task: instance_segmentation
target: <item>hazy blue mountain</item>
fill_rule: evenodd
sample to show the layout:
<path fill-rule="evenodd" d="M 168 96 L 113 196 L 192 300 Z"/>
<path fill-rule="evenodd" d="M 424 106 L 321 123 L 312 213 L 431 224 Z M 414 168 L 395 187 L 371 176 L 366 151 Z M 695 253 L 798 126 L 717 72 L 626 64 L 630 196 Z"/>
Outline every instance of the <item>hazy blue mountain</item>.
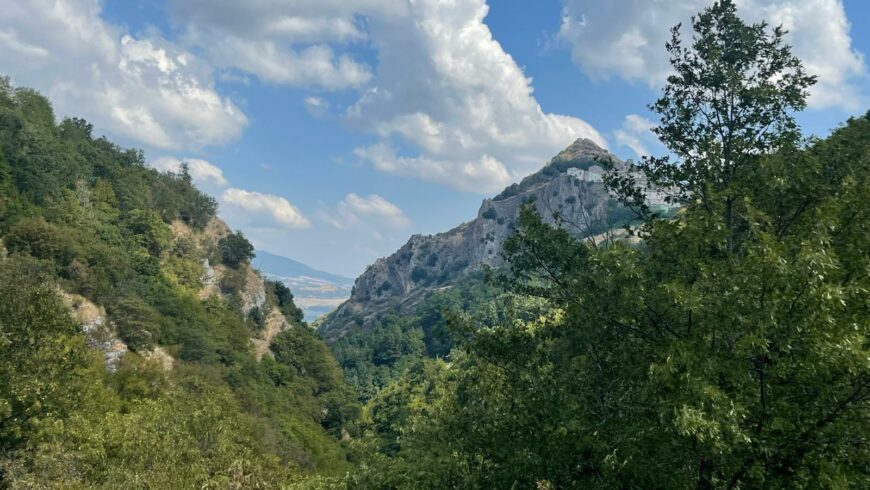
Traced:
<path fill-rule="evenodd" d="M 294 295 L 296 304 L 304 310 L 306 321 L 311 321 L 331 311 L 350 296 L 354 281 L 353 279 L 319 270 L 295 260 L 263 251 L 257 251 L 256 256 L 252 263 L 267 278 L 281 281 L 290 288 Z"/>

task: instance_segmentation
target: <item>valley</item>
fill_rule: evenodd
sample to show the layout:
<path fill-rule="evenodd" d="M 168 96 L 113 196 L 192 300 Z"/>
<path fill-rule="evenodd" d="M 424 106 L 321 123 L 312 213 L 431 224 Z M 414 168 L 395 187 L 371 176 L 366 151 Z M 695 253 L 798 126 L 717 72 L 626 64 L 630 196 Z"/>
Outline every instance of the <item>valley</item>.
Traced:
<path fill-rule="evenodd" d="M 234 489 L 363 490 L 448 489 L 867 489 L 870 485 L 870 124 L 867 69 L 848 32 L 864 19 L 860 3 L 794 1 L 614 2 L 490 2 L 486 0 L 200 2 L 0 1 L 0 489 Z M 354 279 L 312 268 L 291 256 L 333 271 L 365 271 Z"/>
<path fill-rule="evenodd" d="M 294 294 L 295 303 L 305 312 L 305 321 L 312 322 L 333 310 L 350 297 L 353 286 L 353 279 L 348 278 L 320 271 L 293 260 L 266 252 L 258 251 L 252 263 L 267 279 L 284 283 Z"/>

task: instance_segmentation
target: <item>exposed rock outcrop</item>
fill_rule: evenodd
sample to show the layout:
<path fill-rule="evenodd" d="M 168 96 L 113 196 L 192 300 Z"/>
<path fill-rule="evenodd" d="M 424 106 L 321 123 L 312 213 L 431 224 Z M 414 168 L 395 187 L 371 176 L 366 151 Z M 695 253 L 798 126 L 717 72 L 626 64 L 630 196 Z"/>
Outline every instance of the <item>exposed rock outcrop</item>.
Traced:
<path fill-rule="evenodd" d="M 105 310 L 82 296 L 59 291 L 61 298 L 70 310 L 73 318 L 81 327 L 88 345 L 92 348 L 100 350 L 104 354 L 106 368 L 113 373 L 121 359 L 128 351 L 128 347 L 118 336 L 117 330 L 107 318 Z"/>
<path fill-rule="evenodd" d="M 245 281 L 243 290 L 239 292 L 242 312 L 247 316 L 254 308 L 263 309 L 266 304 L 266 293 L 264 279 L 250 266 L 246 265 L 244 270 L 245 276 Z"/>
<path fill-rule="evenodd" d="M 272 356 L 272 353 L 269 347 L 275 336 L 284 331 L 292 327 L 283 315 L 276 308 L 272 308 L 269 314 L 266 316 L 263 329 L 256 337 L 251 339 L 254 348 L 255 356 L 258 361 L 265 355 Z"/>
<path fill-rule="evenodd" d="M 444 233 L 429 236 L 415 235 L 393 255 L 376 260 L 356 281 L 351 297 L 323 320 L 319 329 L 327 339 L 335 339 L 355 324 L 366 327 L 387 311 L 409 312 L 430 290 L 448 285 L 483 266 L 498 267 L 504 263 L 501 254 L 502 244 L 514 230 L 521 207 L 530 201 L 544 220 L 551 224 L 564 227 L 577 235 L 593 237 L 627 219 L 628 213 L 614 202 L 603 183 L 603 161 L 608 160 L 624 171 L 631 171 L 629 166 L 588 139 L 579 139 L 556 156 L 539 171 L 512 185 L 493 198 L 484 200 L 474 219 Z"/>
<path fill-rule="evenodd" d="M 201 233 L 192 234 L 190 229 L 181 225 L 172 226 L 176 236 L 186 236 L 194 241 L 195 246 L 205 255 L 202 262 L 203 270 L 201 281 L 201 288 L 198 293 L 199 299 L 206 299 L 215 294 L 222 294 L 227 297 L 237 296 L 238 304 L 243 315 L 248 316 L 255 309 L 259 309 L 265 316 L 262 329 L 251 340 L 257 360 L 261 360 L 264 355 L 272 355 L 269 346 L 273 338 L 280 332 L 292 327 L 278 309 L 268 304 L 264 278 L 254 268 L 251 264 L 243 264 L 234 269 L 221 264 L 212 264 L 207 257 L 213 252 L 218 241 L 232 231 L 221 219 L 214 218 Z M 232 287 L 226 289 L 225 280 L 233 276 Z M 160 353 L 155 349 L 154 355 L 161 359 Z"/>

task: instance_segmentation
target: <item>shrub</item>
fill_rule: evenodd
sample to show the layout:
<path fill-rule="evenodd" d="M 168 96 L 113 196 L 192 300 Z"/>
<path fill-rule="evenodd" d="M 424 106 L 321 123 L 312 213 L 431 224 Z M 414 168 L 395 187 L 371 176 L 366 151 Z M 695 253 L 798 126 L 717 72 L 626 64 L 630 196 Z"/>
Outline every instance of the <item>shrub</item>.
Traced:
<path fill-rule="evenodd" d="M 134 239 L 142 246 L 153 256 L 158 256 L 170 245 L 172 238 L 172 233 L 168 226 L 164 223 L 159 214 L 149 209 L 133 210 L 127 218 L 127 229 L 134 235 Z"/>
<path fill-rule="evenodd" d="M 234 268 L 239 266 L 240 264 L 249 262 L 254 256 L 254 247 L 244 236 L 241 231 L 229 234 L 221 238 L 218 242 L 218 254 L 221 263 Z"/>
<path fill-rule="evenodd" d="M 119 336 L 133 350 L 149 349 L 155 345 L 160 333 L 160 314 L 137 296 L 130 296 L 122 299 L 112 306 L 109 313 L 111 318 L 117 326 Z"/>
<path fill-rule="evenodd" d="M 279 281 L 266 281 L 267 288 L 271 289 L 275 296 L 278 307 L 287 320 L 293 323 L 303 323 L 304 313 L 299 307 L 295 305 L 294 297 L 291 291 L 286 285 Z"/>

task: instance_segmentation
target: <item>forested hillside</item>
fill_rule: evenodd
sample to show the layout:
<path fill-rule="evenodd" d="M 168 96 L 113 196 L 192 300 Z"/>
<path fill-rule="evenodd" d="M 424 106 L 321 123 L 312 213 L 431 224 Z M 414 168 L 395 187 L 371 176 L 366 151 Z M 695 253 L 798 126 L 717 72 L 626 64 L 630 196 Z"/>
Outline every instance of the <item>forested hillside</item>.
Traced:
<path fill-rule="evenodd" d="M 638 162 L 646 182 L 624 173 L 608 172 L 603 181 L 639 221 L 626 238 L 593 243 L 549 224 L 528 204 L 502 250 L 507 268 L 494 274 L 506 293 L 492 305 L 499 313 L 495 322 L 474 312 L 455 315 L 448 321 L 455 345 L 447 358 L 408 363 L 400 378 L 378 392 L 364 409 L 364 438 L 358 443 L 368 462 L 353 476 L 358 486 L 376 488 L 866 488 L 870 486 L 870 179 L 870 113 L 850 120 L 824 140 L 803 140 L 793 114 L 805 107 L 808 90 L 816 81 L 791 54 L 783 30 L 741 21 L 731 1 L 720 0 L 693 19 L 691 37 L 675 28 L 668 49 L 674 68 L 660 99 L 649 107 L 661 117 L 655 131 L 671 155 Z M 662 189 L 679 210 L 674 216 L 662 216 L 647 198 L 649 185 Z M 346 342 L 335 342 L 338 357 L 345 357 Z"/>
<path fill-rule="evenodd" d="M 249 265 L 254 249 L 240 233 L 232 233 L 215 217 L 216 201 L 195 189 L 185 168 L 178 174 L 163 174 L 145 166 L 142 152 L 122 148 L 92 134 L 92 127 L 81 119 L 67 119 L 57 124 L 49 101 L 31 89 L 12 87 L 7 79 L 0 79 L 0 390 L 0 487 L 150 488 L 261 487 L 290 482 L 307 474 L 340 474 L 348 467 L 340 439 L 351 431 L 358 405 L 328 350 L 302 320 L 289 289 L 262 280 Z"/>
<path fill-rule="evenodd" d="M 114 146 L 79 118 L 57 122 L 47 99 L 0 78 L 0 488 L 322 488 L 401 489 L 870 488 L 870 112 L 851 118 L 823 139 L 804 137 L 796 119 L 816 81 L 792 53 L 782 29 L 742 21 L 733 0 L 718 0 L 683 27 L 676 26 L 666 47 L 673 68 L 660 97 L 649 107 L 659 118 L 654 130 L 668 155 L 625 164 L 581 139 L 543 168 L 482 205 L 477 219 L 439 236 L 413 238 L 393 256 L 378 262 L 358 280 L 352 299 L 328 320 L 320 334 L 309 327 L 285 284 L 264 280 L 252 266 L 253 246 L 216 217 L 216 201 L 194 188 L 187 168 L 164 174 L 145 166 L 143 153 Z"/>

